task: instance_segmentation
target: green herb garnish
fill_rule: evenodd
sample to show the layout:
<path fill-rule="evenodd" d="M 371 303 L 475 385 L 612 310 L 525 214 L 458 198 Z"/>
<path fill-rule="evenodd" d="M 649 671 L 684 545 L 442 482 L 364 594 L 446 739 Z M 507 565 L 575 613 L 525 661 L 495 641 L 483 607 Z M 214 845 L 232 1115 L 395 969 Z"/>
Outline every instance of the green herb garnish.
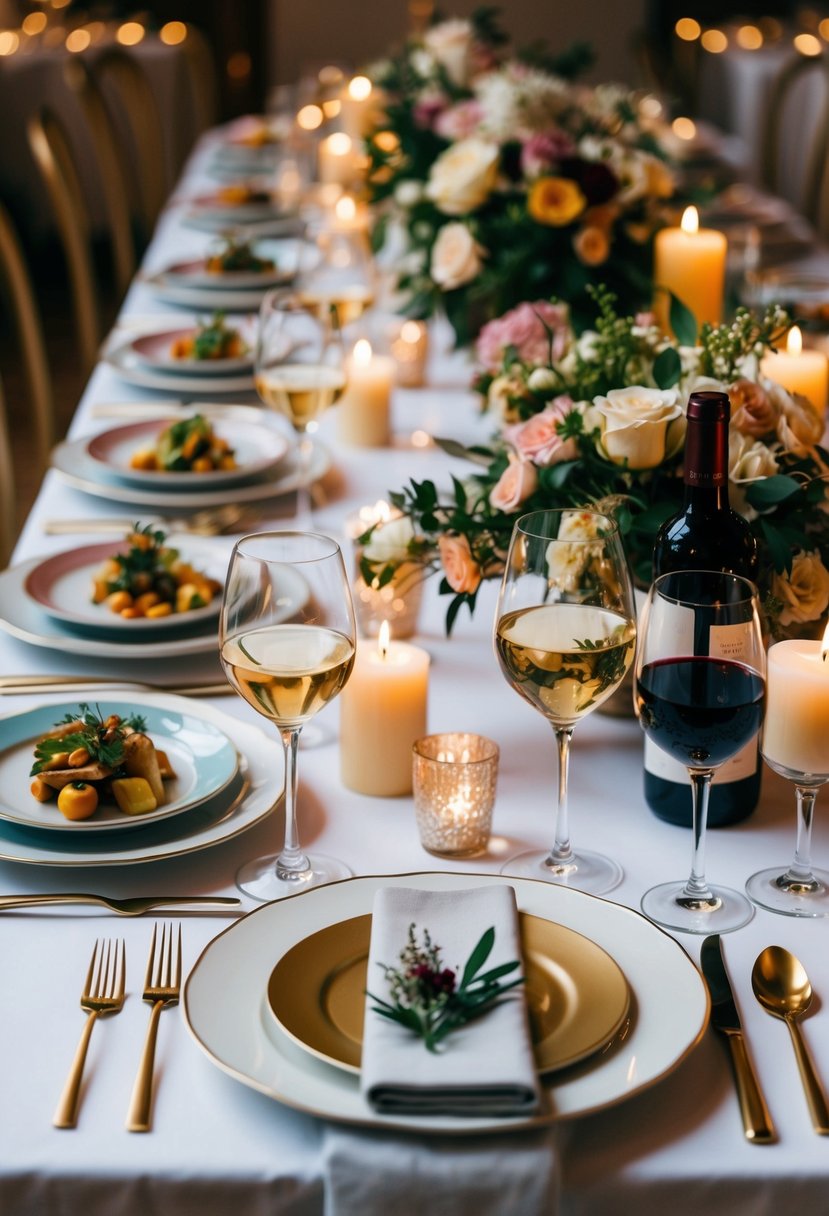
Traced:
<path fill-rule="evenodd" d="M 35 761 L 30 772 L 30 777 L 39 774 L 56 755 L 84 748 L 89 754 L 91 762 L 98 762 L 113 770 L 118 770 L 123 760 L 125 728 L 142 733 L 146 730 L 146 720 L 143 716 L 135 714 L 117 720 L 114 724 L 104 719 L 98 705 L 93 711 L 87 703 L 80 703 L 78 713 L 68 713 L 54 725 L 59 726 L 77 722 L 79 729 L 59 737 L 40 739 L 35 746 Z"/>

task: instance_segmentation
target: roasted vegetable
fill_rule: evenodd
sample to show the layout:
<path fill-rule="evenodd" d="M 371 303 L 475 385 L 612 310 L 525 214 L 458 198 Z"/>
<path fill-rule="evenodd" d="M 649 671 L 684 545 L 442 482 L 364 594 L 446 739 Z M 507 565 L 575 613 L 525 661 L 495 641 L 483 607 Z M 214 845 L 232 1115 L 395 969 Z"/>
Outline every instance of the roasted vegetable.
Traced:
<path fill-rule="evenodd" d="M 142 526 L 137 523 L 127 537 L 129 547 L 126 553 L 117 553 L 107 560 L 93 581 L 92 601 L 96 603 L 106 603 L 110 610 L 127 619 L 147 618 L 152 619 L 205 606 L 210 603 L 222 585 L 196 569 L 191 564 L 180 561 L 178 551 L 164 544 L 166 534 L 150 525 Z M 180 594 L 182 587 L 195 588 L 195 593 Z"/>
<path fill-rule="evenodd" d="M 57 804 L 59 810 L 67 819 L 75 821 L 88 819 L 94 813 L 98 805 L 99 797 L 97 789 L 87 782 L 76 781 L 64 786 L 58 795 Z"/>
<path fill-rule="evenodd" d="M 147 813 L 156 809 L 158 804 L 149 783 L 145 778 L 137 776 L 115 779 L 112 783 L 112 791 L 119 807 L 124 813 L 131 815 L 138 815 Z"/>
<path fill-rule="evenodd" d="M 245 354 L 248 348 L 237 330 L 227 327 L 225 323 L 224 313 L 216 311 L 210 322 L 202 322 L 193 333 L 177 339 L 171 344 L 171 354 L 175 359 L 214 360 L 239 357 Z"/>

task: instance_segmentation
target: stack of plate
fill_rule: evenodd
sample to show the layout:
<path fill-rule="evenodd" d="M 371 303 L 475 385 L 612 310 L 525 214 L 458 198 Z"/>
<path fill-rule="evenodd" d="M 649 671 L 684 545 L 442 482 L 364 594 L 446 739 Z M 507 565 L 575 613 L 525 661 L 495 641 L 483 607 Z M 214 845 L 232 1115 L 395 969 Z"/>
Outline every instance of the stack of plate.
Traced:
<path fill-rule="evenodd" d="M 67 714 L 77 713 L 78 701 L 44 705 L 3 718 L 0 761 L 0 859 L 57 866 L 120 865 L 147 862 L 200 850 L 228 839 L 252 826 L 272 810 L 282 790 L 282 747 L 258 727 L 244 723 L 208 705 L 193 706 L 185 699 L 158 693 L 130 693 L 128 703 L 115 696 L 96 700 L 103 715 L 140 713 L 146 718 L 148 736 L 168 755 L 177 777 L 167 784 L 169 802 L 145 816 L 129 816 L 103 803 L 92 818 L 77 822 L 66 821 L 53 803 L 39 804 L 28 793 L 34 743 Z"/>
<path fill-rule="evenodd" d="M 273 267 L 262 270 L 212 271 L 207 268 L 207 259 L 203 257 L 172 263 L 159 272 L 147 276 L 145 281 L 157 297 L 165 302 L 196 309 L 235 311 L 256 311 L 265 292 L 274 287 L 290 283 L 295 276 L 296 250 L 294 242 L 263 239 L 252 242 L 251 248 L 256 257 L 273 262 Z M 227 219 L 222 223 L 217 221 L 222 209 L 211 210 L 208 204 L 198 210 L 194 205 L 193 214 L 217 220 L 216 228 L 242 221 Z M 228 208 L 233 215 L 242 208 Z"/>

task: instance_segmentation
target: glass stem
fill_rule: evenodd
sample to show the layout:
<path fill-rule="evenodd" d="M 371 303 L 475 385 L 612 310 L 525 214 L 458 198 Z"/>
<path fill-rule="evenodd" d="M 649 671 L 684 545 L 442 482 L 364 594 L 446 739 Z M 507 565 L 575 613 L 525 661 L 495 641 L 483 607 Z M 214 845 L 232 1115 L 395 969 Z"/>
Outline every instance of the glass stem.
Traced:
<path fill-rule="evenodd" d="M 558 748 L 558 794 L 554 844 L 545 862 L 546 865 L 560 873 L 565 873 L 575 869 L 574 855 L 570 841 L 568 811 L 568 786 L 570 745 L 573 733 L 573 727 L 554 727 Z"/>
<path fill-rule="evenodd" d="M 311 467 L 313 451 L 313 443 L 307 433 L 301 433 L 297 447 L 297 483 L 295 517 L 295 523 L 298 530 L 304 531 L 313 530 L 313 510 L 311 492 Z"/>
<path fill-rule="evenodd" d="M 281 736 L 284 753 L 285 776 L 284 795 L 285 834 L 283 849 L 277 857 L 277 875 L 280 880 L 287 881 L 297 880 L 308 874 L 311 868 L 311 863 L 299 846 L 296 811 L 297 775 L 297 751 L 301 727 L 281 730 Z"/>
<path fill-rule="evenodd" d="M 812 872 L 811 865 L 811 839 L 814 810 L 818 786 L 805 786 L 796 784 L 797 808 L 797 822 L 795 851 L 792 863 L 787 871 L 778 881 L 778 885 L 785 889 L 789 887 L 810 887 L 814 890 L 819 885 Z"/>
<path fill-rule="evenodd" d="M 716 900 L 706 881 L 704 861 L 705 839 L 710 791 L 714 770 L 689 770 L 692 795 L 692 816 L 693 850 L 691 874 L 683 891 L 683 898 L 710 903 Z"/>

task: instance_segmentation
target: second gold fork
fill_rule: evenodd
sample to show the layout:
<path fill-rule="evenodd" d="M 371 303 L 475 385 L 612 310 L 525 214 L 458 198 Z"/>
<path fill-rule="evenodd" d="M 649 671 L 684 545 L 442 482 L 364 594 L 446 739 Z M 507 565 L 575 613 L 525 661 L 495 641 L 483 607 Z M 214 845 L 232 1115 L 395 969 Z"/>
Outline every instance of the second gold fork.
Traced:
<path fill-rule="evenodd" d="M 176 947 L 174 951 L 172 924 L 163 925 L 157 953 L 157 924 L 153 930 L 144 985 L 143 1000 L 152 1004 L 150 1019 L 139 1069 L 135 1081 L 126 1123 L 127 1130 L 134 1132 L 146 1132 L 150 1130 L 154 1060 L 159 1018 L 162 1008 L 178 1003 L 180 990 L 181 970 L 181 926 L 178 930 Z"/>

